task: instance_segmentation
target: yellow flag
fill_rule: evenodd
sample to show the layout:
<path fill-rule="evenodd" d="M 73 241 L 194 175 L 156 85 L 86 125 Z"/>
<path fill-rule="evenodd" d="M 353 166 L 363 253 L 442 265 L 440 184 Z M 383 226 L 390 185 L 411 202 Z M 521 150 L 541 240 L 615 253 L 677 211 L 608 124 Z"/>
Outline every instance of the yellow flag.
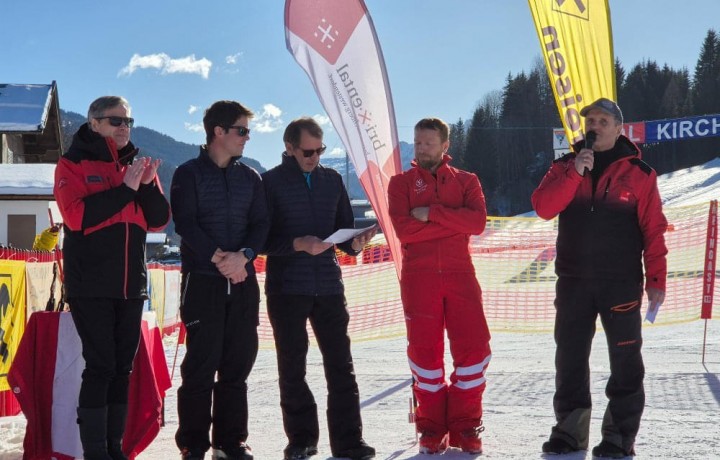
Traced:
<path fill-rule="evenodd" d="M 7 379 L 7 375 L 13 360 L 25 327 L 25 303 L 26 299 L 25 272 L 25 261 L 0 260 L 0 392 L 10 389 Z"/>
<path fill-rule="evenodd" d="M 562 122 L 571 145 L 583 139 L 583 134 L 580 111 L 586 105 L 590 104 L 599 98 L 604 97 L 617 101 L 612 36 L 608 0 L 528 0 L 538 34 L 544 59 Z"/>

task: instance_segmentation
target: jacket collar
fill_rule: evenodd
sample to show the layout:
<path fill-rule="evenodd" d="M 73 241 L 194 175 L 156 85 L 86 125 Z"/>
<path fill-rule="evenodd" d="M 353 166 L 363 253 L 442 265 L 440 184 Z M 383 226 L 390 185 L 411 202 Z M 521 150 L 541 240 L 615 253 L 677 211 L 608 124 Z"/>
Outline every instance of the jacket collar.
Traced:
<path fill-rule="evenodd" d="M 126 146 L 119 150 L 114 140 L 109 137 L 105 138 L 90 128 L 88 123 L 84 123 L 78 130 L 74 136 L 69 150 L 77 150 L 98 161 L 115 162 L 124 165 L 129 164 L 140 151 L 130 141 Z"/>

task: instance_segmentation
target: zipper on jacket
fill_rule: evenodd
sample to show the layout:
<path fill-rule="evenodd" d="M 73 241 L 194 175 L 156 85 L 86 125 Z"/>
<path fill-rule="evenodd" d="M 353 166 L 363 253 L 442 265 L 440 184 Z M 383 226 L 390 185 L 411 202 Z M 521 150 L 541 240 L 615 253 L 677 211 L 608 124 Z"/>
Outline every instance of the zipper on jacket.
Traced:
<path fill-rule="evenodd" d="M 611 181 L 611 178 L 609 178 L 605 188 L 603 197 L 603 201 L 605 201 L 608 195 Z"/>
<path fill-rule="evenodd" d="M 126 222 L 125 225 L 125 251 L 124 270 L 124 274 L 123 295 L 126 300 L 128 298 L 127 294 L 128 282 L 128 269 L 129 247 L 129 223 Z"/>

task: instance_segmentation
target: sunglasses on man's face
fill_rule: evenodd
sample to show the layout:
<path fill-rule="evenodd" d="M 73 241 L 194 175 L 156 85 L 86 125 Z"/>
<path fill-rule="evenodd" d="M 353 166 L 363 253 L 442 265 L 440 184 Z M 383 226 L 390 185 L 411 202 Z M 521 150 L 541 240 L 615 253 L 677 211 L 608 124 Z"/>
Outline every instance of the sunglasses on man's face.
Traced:
<path fill-rule="evenodd" d="M 132 128 L 134 124 L 134 119 L 130 117 L 110 116 L 104 116 L 102 117 L 96 117 L 97 120 L 107 119 L 110 125 L 114 127 L 119 127 L 124 123 L 128 128 Z"/>
<path fill-rule="evenodd" d="M 320 148 L 314 149 L 300 149 L 303 153 L 304 158 L 309 158 L 313 156 L 317 152 L 318 156 L 322 155 L 325 151 L 327 147 L 323 144 Z"/>
<path fill-rule="evenodd" d="M 237 131 L 237 133 L 240 137 L 244 137 L 250 133 L 250 129 L 246 127 L 242 126 L 230 126 L 226 129 L 231 130 L 233 129 Z"/>

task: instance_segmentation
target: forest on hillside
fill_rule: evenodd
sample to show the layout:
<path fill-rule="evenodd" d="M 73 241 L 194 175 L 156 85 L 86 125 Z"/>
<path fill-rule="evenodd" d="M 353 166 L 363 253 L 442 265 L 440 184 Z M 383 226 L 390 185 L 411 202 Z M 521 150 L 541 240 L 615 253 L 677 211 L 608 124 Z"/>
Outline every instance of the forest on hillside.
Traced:
<path fill-rule="evenodd" d="M 554 158 L 551 130 L 562 126 L 543 59 L 538 59 L 530 71 L 508 76 L 504 88 L 485 95 L 475 109 L 470 121 L 460 119 L 451 125 L 450 150 L 454 165 L 476 173 L 482 182 L 490 215 L 502 216 L 517 215 L 531 210 L 530 197 Z M 702 45 L 693 74 L 687 69 L 677 69 L 649 60 L 636 64 L 628 70 L 616 59 L 615 67 L 618 102 L 626 123 L 720 113 L 720 38 L 714 30 L 709 30 Z M 640 145 L 644 160 L 660 174 L 704 163 L 720 155 L 720 136 Z"/>

